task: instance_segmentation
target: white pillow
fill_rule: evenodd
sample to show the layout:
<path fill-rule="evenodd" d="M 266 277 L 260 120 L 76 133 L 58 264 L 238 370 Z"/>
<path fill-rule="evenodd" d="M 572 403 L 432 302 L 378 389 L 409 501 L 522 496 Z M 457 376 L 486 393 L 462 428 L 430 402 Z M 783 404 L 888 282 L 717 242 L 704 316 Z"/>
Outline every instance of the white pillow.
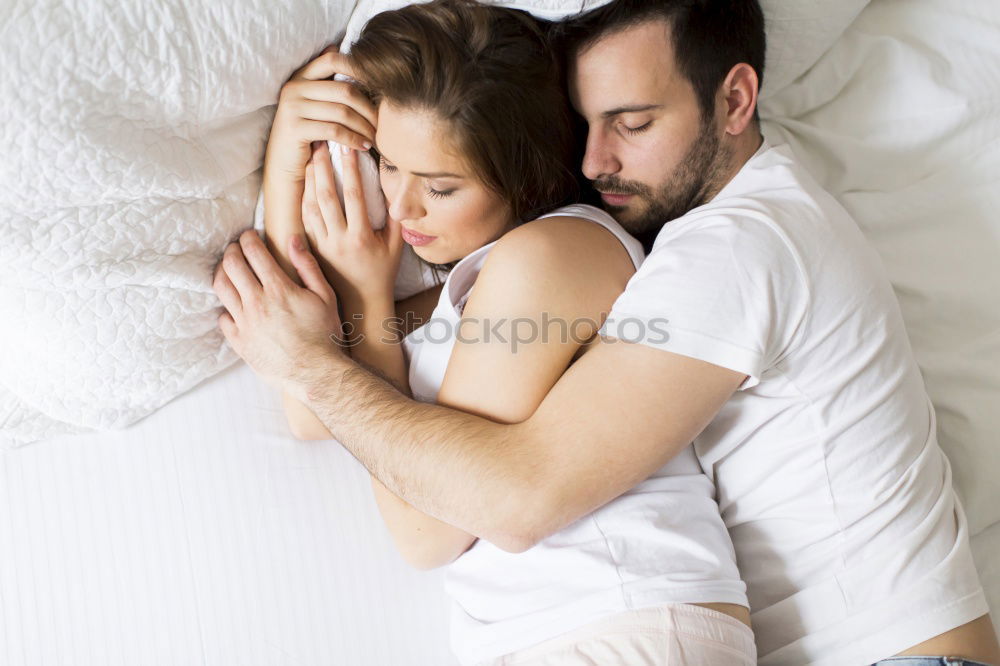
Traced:
<path fill-rule="evenodd" d="M 760 0 L 764 14 L 767 45 L 764 84 L 761 97 L 773 94 L 788 85 L 808 70 L 830 47 L 868 4 L 871 0 Z M 490 0 L 485 3 L 527 11 L 543 19 L 558 20 L 607 4 L 607 0 Z M 398 0 L 359 0 L 347 28 L 345 43 L 351 43 L 356 40 L 366 21 L 377 13 L 409 4 Z"/>
<path fill-rule="evenodd" d="M 764 11 L 767 46 L 764 78 L 760 98 L 765 98 L 780 91 L 810 69 L 835 42 L 868 4 L 871 0 L 760 0 Z"/>
<path fill-rule="evenodd" d="M 34 440 L 55 432 L 123 427 L 235 361 L 216 326 L 219 304 L 211 289 L 211 273 L 225 245 L 251 224 L 265 141 L 280 86 L 296 68 L 342 34 L 353 3 L 348 0 L 275 2 L 255 0 L 227 3 L 162 0 L 152 3 L 101 3 L 34 0 L 15 12 L 4 12 L 4 76 L 0 78 L 0 124 L 6 153 L 0 163 L 0 322 L 0 443 L 8 445 Z"/>
<path fill-rule="evenodd" d="M 1000 520 L 1000 347 L 1000 217 L 1000 150 L 1000 73 L 1000 20 L 994 0 L 969 0 L 958 13 L 948 0 L 929 0 L 923 3 L 872 3 L 844 35 L 804 77 L 764 101 L 761 111 L 766 135 L 775 143 L 788 142 L 813 175 L 846 206 L 882 259 L 899 300 L 913 350 L 936 410 L 939 442 L 952 463 L 956 488 L 966 507 L 971 535 Z"/>

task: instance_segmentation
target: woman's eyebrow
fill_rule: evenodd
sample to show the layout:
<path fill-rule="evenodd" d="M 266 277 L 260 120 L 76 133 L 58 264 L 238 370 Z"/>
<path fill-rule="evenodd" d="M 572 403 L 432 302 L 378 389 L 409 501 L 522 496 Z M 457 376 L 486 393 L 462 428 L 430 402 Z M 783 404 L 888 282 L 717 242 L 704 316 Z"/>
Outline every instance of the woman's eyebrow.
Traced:
<path fill-rule="evenodd" d="M 418 172 L 410 172 L 416 176 L 426 178 L 450 178 L 463 179 L 464 176 L 448 172 L 436 172 L 432 173 Z M 373 144 L 376 152 L 388 161 L 391 162 L 378 147 L 377 144 Z"/>

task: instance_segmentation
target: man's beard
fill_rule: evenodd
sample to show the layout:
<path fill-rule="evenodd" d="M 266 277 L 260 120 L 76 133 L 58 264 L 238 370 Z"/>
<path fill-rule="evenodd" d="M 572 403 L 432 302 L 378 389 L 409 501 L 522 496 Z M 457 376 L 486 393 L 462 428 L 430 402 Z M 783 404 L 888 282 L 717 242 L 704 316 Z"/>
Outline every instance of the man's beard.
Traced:
<path fill-rule="evenodd" d="M 707 202 L 717 191 L 717 185 L 728 169 L 731 159 L 730 152 L 724 149 L 711 119 L 703 119 L 698 136 L 674 172 L 663 185 L 656 188 L 634 181 L 624 181 L 612 176 L 593 181 L 593 187 L 601 193 L 632 195 L 647 203 L 644 208 L 635 213 L 629 213 L 635 206 L 615 206 L 604 204 L 607 211 L 649 251 L 656 236 L 666 223 Z"/>

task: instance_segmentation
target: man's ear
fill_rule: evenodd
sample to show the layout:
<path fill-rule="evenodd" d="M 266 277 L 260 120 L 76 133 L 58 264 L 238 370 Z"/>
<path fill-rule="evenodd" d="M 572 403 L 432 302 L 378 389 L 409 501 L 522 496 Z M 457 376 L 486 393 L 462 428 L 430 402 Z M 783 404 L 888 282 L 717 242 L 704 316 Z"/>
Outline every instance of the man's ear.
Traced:
<path fill-rule="evenodd" d="M 759 81 L 756 71 L 748 63 L 739 63 L 732 68 L 723 83 L 720 92 L 724 104 L 726 133 L 735 136 L 741 135 L 754 118 L 757 104 Z"/>

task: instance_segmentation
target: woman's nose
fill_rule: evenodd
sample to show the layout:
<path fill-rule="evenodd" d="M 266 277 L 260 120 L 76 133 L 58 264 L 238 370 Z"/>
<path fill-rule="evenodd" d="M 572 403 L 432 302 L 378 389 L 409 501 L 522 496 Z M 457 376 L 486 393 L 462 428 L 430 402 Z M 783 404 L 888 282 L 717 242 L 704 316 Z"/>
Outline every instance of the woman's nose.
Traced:
<path fill-rule="evenodd" d="M 391 191 L 386 192 L 389 203 L 388 211 L 390 216 L 397 221 L 415 220 L 424 216 L 426 212 L 423 207 L 417 183 L 413 182 L 406 182 L 401 179 Z"/>

